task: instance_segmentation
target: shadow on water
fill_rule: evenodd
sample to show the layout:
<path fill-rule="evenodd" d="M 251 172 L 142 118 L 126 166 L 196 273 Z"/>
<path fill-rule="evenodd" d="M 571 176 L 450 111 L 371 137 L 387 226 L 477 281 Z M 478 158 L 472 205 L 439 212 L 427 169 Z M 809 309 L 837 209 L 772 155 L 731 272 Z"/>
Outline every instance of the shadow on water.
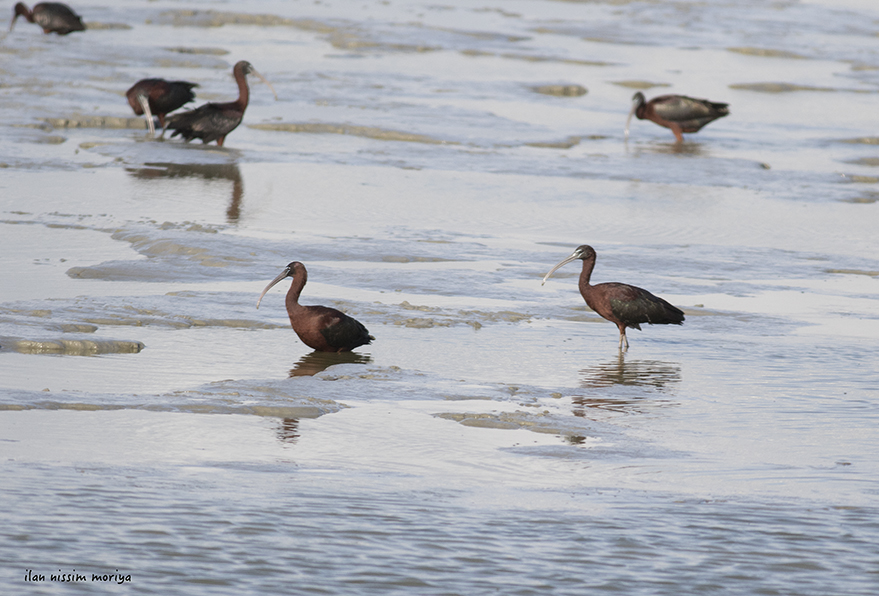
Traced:
<path fill-rule="evenodd" d="M 278 440 L 284 443 L 291 444 L 295 444 L 300 436 L 299 428 L 299 419 L 295 418 L 284 418 L 279 420 L 276 432 Z"/>
<path fill-rule="evenodd" d="M 231 181 L 231 194 L 225 217 L 229 223 L 237 223 L 240 217 L 242 200 L 244 193 L 243 179 L 237 163 L 204 164 L 153 163 L 148 163 L 142 168 L 127 168 L 127 172 L 138 180 L 147 180 L 185 178 L 191 178 L 209 181 Z"/>
<path fill-rule="evenodd" d="M 365 364 L 372 361 L 371 356 L 353 352 L 345 352 L 339 353 L 314 351 L 302 357 L 289 372 L 289 377 L 306 376 L 312 376 L 334 365 L 348 363 Z"/>

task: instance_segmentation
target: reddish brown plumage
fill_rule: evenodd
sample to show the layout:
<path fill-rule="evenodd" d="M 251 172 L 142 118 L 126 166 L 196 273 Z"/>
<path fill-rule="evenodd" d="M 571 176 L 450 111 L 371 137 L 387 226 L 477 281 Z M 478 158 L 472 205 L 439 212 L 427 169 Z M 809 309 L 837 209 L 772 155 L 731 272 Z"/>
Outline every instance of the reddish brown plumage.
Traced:
<path fill-rule="evenodd" d="M 647 119 L 661 126 L 671 129 L 679 143 L 683 141 L 682 133 L 695 133 L 710 122 L 729 114 L 728 104 L 715 102 L 678 95 L 665 95 L 656 97 L 647 102 L 642 92 L 638 92 L 632 97 L 633 103 L 632 108 L 627 119 L 625 132 L 628 137 L 628 127 L 633 114 L 640 120 Z"/>
<path fill-rule="evenodd" d="M 641 288 L 621 283 L 613 282 L 591 285 L 590 280 L 596 259 L 596 253 L 591 246 L 581 245 L 567 258 L 552 268 L 544 278 L 544 282 L 558 269 L 569 262 L 580 259 L 584 262 L 579 280 L 579 291 L 589 307 L 602 317 L 616 324 L 620 333 L 620 348 L 628 348 L 628 341 L 626 335 L 626 327 L 641 329 L 640 323 L 657 324 L 683 324 L 685 313 L 666 301 Z"/>
<path fill-rule="evenodd" d="M 279 275 L 266 286 L 259 298 L 257 309 L 263 296 L 275 285 L 287 277 L 292 277 L 292 282 L 286 296 L 286 306 L 291 325 L 303 343 L 315 350 L 327 352 L 346 352 L 370 343 L 374 339 L 361 323 L 338 310 L 323 306 L 301 306 L 298 301 L 307 280 L 307 272 L 301 261 L 290 262 Z"/>
<path fill-rule="evenodd" d="M 20 2 L 13 7 L 13 16 L 9 30 L 12 31 L 16 20 L 19 16 L 23 16 L 28 22 L 38 24 L 45 34 L 54 33 L 61 35 L 66 35 L 72 32 L 85 31 L 85 26 L 79 16 L 66 4 L 49 2 L 36 4 L 30 11 L 24 3 Z"/>
<path fill-rule="evenodd" d="M 160 126 L 164 129 L 165 125 L 165 115 L 193 101 L 195 96 L 191 90 L 199 85 L 185 81 L 169 81 L 159 78 L 141 79 L 136 83 L 125 93 L 131 107 L 136 115 L 144 115 L 144 109 L 137 96 L 145 96 L 150 112 L 158 118 Z"/>

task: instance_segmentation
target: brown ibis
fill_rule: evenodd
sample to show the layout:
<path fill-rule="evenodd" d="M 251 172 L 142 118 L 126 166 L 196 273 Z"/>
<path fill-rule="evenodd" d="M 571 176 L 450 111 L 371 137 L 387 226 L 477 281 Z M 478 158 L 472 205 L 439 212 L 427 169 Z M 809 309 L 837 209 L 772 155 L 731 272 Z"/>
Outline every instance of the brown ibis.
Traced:
<path fill-rule="evenodd" d="M 159 78 L 150 78 L 137 81 L 126 93 L 126 97 L 136 116 L 145 115 L 151 135 L 155 132 L 153 121 L 153 115 L 158 117 L 159 124 L 164 133 L 166 114 L 178 109 L 194 100 L 195 96 L 192 90 L 199 85 L 185 81 L 169 81 Z"/>
<path fill-rule="evenodd" d="M 226 136 L 236 128 L 241 122 L 249 101 L 249 89 L 247 83 L 246 76 L 252 74 L 264 82 L 271 90 L 277 101 L 277 95 L 271 84 L 246 61 L 238 61 L 233 68 L 233 75 L 237 83 L 239 91 L 239 98 L 233 102 L 223 103 L 208 103 L 192 110 L 174 114 L 167 119 L 167 127 L 175 132 L 171 133 L 172 138 L 178 135 L 182 136 L 187 142 L 198 137 L 205 144 L 215 140 L 218 146 L 222 146 Z"/>
<path fill-rule="evenodd" d="M 671 129 L 675 136 L 678 143 L 683 142 L 682 133 L 696 133 L 703 127 L 713 121 L 729 114 L 728 104 L 693 98 L 681 95 L 668 95 L 658 96 L 647 102 L 644 95 L 639 91 L 632 97 L 632 106 L 626 122 L 625 135 L 628 139 L 630 121 L 633 115 L 640 120 L 647 119 L 663 127 Z"/>
<path fill-rule="evenodd" d="M 11 33 L 18 16 L 23 16 L 28 22 L 38 24 L 45 34 L 54 33 L 61 35 L 66 35 L 72 32 L 84 31 L 85 27 L 80 16 L 75 13 L 70 7 L 62 3 L 46 2 L 36 4 L 31 11 L 23 2 L 18 2 L 13 9 L 13 17 L 9 29 Z"/>
<path fill-rule="evenodd" d="M 286 307 L 292 327 L 303 343 L 315 350 L 325 352 L 347 352 L 365 344 L 369 344 L 375 339 L 360 322 L 336 309 L 318 305 L 308 306 L 300 305 L 298 301 L 307 280 L 307 270 L 301 262 L 295 261 L 288 264 L 281 273 L 268 284 L 262 292 L 257 303 L 257 309 L 264 295 L 274 286 L 286 278 L 291 276 L 292 282 L 286 296 Z"/>
<path fill-rule="evenodd" d="M 616 324 L 620 333 L 619 348 L 628 350 L 628 341 L 626 335 L 626 327 L 641 330 L 640 323 L 657 324 L 673 324 L 682 325 L 684 320 L 684 312 L 668 302 L 641 288 L 626 284 L 613 282 L 591 285 L 590 280 L 596 259 L 596 253 L 591 246 L 581 245 L 568 257 L 553 267 L 544 277 L 542 284 L 557 270 L 566 264 L 578 259 L 583 261 L 582 269 L 579 280 L 579 290 L 588 306 L 602 317 Z"/>

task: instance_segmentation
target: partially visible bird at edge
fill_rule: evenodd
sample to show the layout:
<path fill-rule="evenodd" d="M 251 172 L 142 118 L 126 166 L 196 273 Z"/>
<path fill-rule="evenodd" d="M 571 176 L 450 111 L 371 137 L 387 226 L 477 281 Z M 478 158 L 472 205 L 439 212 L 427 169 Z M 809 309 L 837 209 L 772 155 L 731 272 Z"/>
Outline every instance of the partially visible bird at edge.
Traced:
<path fill-rule="evenodd" d="M 137 116 L 145 115 L 151 136 L 155 131 L 153 119 L 154 114 L 158 119 L 163 135 L 165 127 L 165 116 L 169 113 L 180 108 L 194 100 L 196 94 L 191 90 L 199 85 L 185 81 L 169 81 L 159 78 L 141 79 L 126 91 L 126 96 L 132 109 Z"/>
<path fill-rule="evenodd" d="M 668 95 L 658 96 L 647 102 L 644 95 L 639 91 L 632 97 L 632 106 L 626 121 L 625 136 L 628 140 L 630 122 L 633 115 L 640 120 L 647 119 L 659 125 L 670 129 L 674 134 L 678 143 L 683 143 L 682 133 L 696 133 L 703 127 L 713 121 L 729 114 L 728 104 L 722 103 L 680 95 Z"/>
<path fill-rule="evenodd" d="M 683 311 L 644 289 L 623 283 L 611 282 L 591 285 L 590 280 L 596 259 L 596 253 L 590 245 L 581 245 L 568 257 L 553 267 L 544 277 L 541 286 L 557 270 L 566 264 L 578 259 L 583 261 L 582 269 L 579 279 L 579 290 L 587 305 L 603 318 L 616 324 L 620 333 L 619 348 L 627 350 L 629 346 L 626 331 L 626 327 L 641 330 L 640 324 L 673 324 L 682 325 L 684 320 Z"/>
<path fill-rule="evenodd" d="M 286 296 L 286 307 L 292 327 L 303 343 L 315 350 L 325 352 L 347 352 L 363 345 L 369 344 L 375 339 L 360 322 L 336 309 L 317 305 L 310 306 L 300 305 L 298 301 L 307 280 L 307 270 L 301 262 L 295 261 L 288 264 L 281 273 L 268 284 L 262 292 L 256 304 L 258 309 L 262 299 L 271 288 L 289 276 L 293 280 Z"/>
<path fill-rule="evenodd" d="M 173 131 L 171 138 L 179 135 L 184 138 L 187 142 L 195 138 L 201 139 L 204 145 L 215 140 L 218 146 L 223 146 L 225 137 L 240 124 L 249 102 L 249 90 L 246 79 L 247 75 L 252 74 L 264 82 L 271 90 L 277 101 L 277 95 L 271 84 L 246 61 L 238 61 L 233 68 L 233 75 L 237 83 L 239 91 L 239 98 L 233 102 L 221 103 L 208 103 L 191 110 L 182 112 L 169 116 L 167 120 L 167 128 Z"/>
<path fill-rule="evenodd" d="M 86 28 L 81 19 L 70 7 L 62 3 L 47 2 L 35 4 L 31 11 L 24 3 L 18 2 L 13 9 L 13 17 L 8 32 L 12 31 L 18 16 L 23 16 L 28 22 L 38 24 L 45 34 L 54 33 L 60 35 L 66 35 L 72 32 L 84 31 Z"/>

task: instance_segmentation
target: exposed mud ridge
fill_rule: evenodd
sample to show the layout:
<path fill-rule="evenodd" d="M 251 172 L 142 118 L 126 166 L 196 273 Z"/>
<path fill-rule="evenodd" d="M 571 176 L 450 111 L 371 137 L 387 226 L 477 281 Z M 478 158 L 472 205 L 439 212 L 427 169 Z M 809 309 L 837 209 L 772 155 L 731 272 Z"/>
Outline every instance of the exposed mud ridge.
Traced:
<path fill-rule="evenodd" d="M 103 340 L 69 340 L 65 339 L 49 340 L 10 339 L 0 339 L 0 351 L 12 351 L 27 354 L 44 354 L 89 356 L 102 354 L 125 353 L 136 354 L 145 348 L 144 343 L 137 341 Z"/>
<path fill-rule="evenodd" d="M 176 329 L 186 329 L 196 327 L 225 327 L 243 329 L 272 329 L 289 327 L 289 325 L 281 325 L 271 324 L 245 319 L 223 319 L 209 318 L 201 319 L 188 316 L 156 312 L 154 316 L 143 314 L 139 316 L 126 316 L 122 315 L 95 317 L 84 317 L 83 320 L 88 323 L 100 326 L 132 326 L 136 327 L 151 326 L 169 327 Z"/>
<path fill-rule="evenodd" d="M 200 48 L 179 46 L 177 47 L 169 47 L 165 48 L 167 51 L 184 54 L 221 56 L 230 54 L 228 50 L 221 48 L 204 47 Z"/>
<path fill-rule="evenodd" d="M 879 193 L 874 192 L 870 192 L 863 195 L 859 196 L 840 199 L 841 202 L 857 204 L 871 204 L 879 202 Z"/>
<path fill-rule="evenodd" d="M 879 157 L 864 157 L 860 158 L 851 160 L 847 160 L 846 163 L 871 167 L 879 167 Z"/>
<path fill-rule="evenodd" d="M 575 97 L 582 96 L 588 93 L 588 90 L 583 86 L 576 84 L 550 84 L 531 87 L 532 91 L 540 94 L 564 97 Z"/>
<path fill-rule="evenodd" d="M 627 88 L 641 90 L 645 90 L 656 87 L 671 87 L 671 84 L 667 83 L 658 83 L 640 80 L 626 80 L 624 81 L 616 81 L 611 83 L 615 85 Z"/>
<path fill-rule="evenodd" d="M 91 22 L 85 23 L 86 30 L 129 30 L 133 27 L 125 23 L 113 23 Z"/>
<path fill-rule="evenodd" d="M 390 141 L 413 142 L 431 144 L 440 144 L 457 145 L 457 142 L 443 140 L 424 135 L 373 127 L 343 124 L 321 123 L 263 123 L 247 125 L 251 128 L 261 130 L 297 133 L 324 134 L 338 134 L 355 136 L 373 139 Z"/>
<path fill-rule="evenodd" d="M 295 27 L 295 28 L 323 33 L 332 33 L 336 28 L 311 19 L 291 19 L 269 14 L 256 14 L 225 12 L 210 10 L 194 10 L 183 9 L 179 10 L 167 10 L 159 14 L 156 24 L 169 25 L 177 27 L 219 27 L 227 25 L 253 25 L 262 27 L 277 26 Z"/>
<path fill-rule="evenodd" d="M 841 174 L 840 180 L 845 183 L 875 184 L 879 182 L 879 177 L 851 174 Z"/>
<path fill-rule="evenodd" d="M 327 37 L 332 46 L 338 49 L 350 51 L 369 50 L 379 50 L 409 53 L 420 53 L 438 51 L 442 49 L 440 46 L 432 46 L 417 44 L 393 43 L 383 42 L 364 39 L 363 34 L 355 29 L 347 31 L 335 31 Z"/>
<path fill-rule="evenodd" d="M 875 145 L 879 145 L 879 137 L 858 137 L 856 138 L 844 139 L 840 139 L 838 142 L 849 144 L 858 144 Z"/>
<path fill-rule="evenodd" d="M 60 118 L 42 118 L 41 120 L 48 126 L 52 128 L 90 128 L 113 129 L 147 129 L 147 123 L 143 117 L 90 116 L 80 115 L 71 115 L 71 116 Z"/>
<path fill-rule="evenodd" d="M 247 25 L 265 27 L 290 27 L 323 35 L 332 46 L 338 49 L 347 51 L 368 50 L 381 50 L 399 52 L 422 52 L 435 51 L 442 48 L 418 44 L 392 43 L 381 40 L 370 40 L 367 33 L 358 27 L 346 23 L 331 24 L 311 19 L 293 19 L 267 14 L 254 14 L 214 11 L 213 10 L 171 10 L 160 13 L 157 23 L 179 27 L 219 27 L 227 25 Z"/>
<path fill-rule="evenodd" d="M 461 54 L 471 57 L 493 57 L 530 62 L 540 62 L 564 64 L 587 66 L 613 66 L 613 63 L 605 62 L 563 58 L 552 56 L 542 56 L 508 52 L 492 52 L 488 51 L 467 49 L 461 51 Z"/>
<path fill-rule="evenodd" d="M 862 275 L 872 277 L 879 277 L 879 271 L 874 271 L 851 269 L 826 269 L 825 272 L 835 274 L 858 275 Z"/>
<path fill-rule="evenodd" d="M 872 93 L 873 91 L 854 89 L 850 89 L 802 85 L 790 83 L 768 82 L 752 83 L 730 84 L 729 88 L 733 89 L 753 91 L 767 93 L 784 93 L 800 91 L 841 92 L 866 93 Z"/>
<path fill-rule="evenodd" d="M 725 50 L 732 52 L 746 55 L 764 57 L 794 59 L 808 59 L 808 57 L 803 55 L 788 51 L 764 48 L 746 47 L 729 47 Z"/>
<path fill-rule="evenodd" d="M 129 406 L 113 404 L 99 404 L 50 402 L 38 402 L 26 405 L 0 403 L 0 411 L 54 410 L 93 411 L 141 410 L 153 412 L 166 412 L 204 414 L 226 414 L 249 415 L 287 419 L 317 418 L 322 415 L 331 412 L 317 406 L 250 406 L 204 405 L 179 404 L 140 406 Z"/>

